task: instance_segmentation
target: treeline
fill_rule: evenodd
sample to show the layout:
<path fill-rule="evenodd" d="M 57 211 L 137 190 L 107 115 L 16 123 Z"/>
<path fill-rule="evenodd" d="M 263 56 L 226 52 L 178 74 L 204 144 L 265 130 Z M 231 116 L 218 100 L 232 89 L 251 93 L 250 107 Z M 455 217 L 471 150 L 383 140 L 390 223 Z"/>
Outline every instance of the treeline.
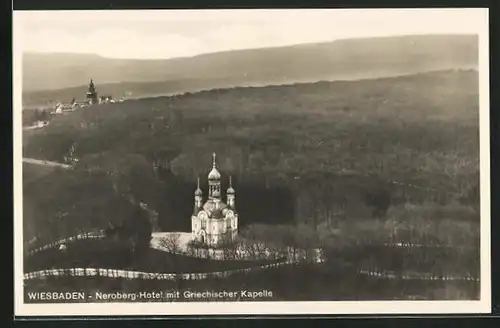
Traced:
<path fill-rule="evenodd" d="M 170 253 L 151 248 L 143 249 L 139 252 L 133 250 L 123 243 L 112 238 L 104 238 L 97 240 L 88 240 L 82 239 L 67 244 L 65 250 L 51 249 L 42 251 L 35 256 L 27 256 L 24 260 L 24 272 L 31 272 L 53 268 L 94 268 L 115 269 L 146 272 L 167 273 L 195 273 L 214 272 L 253 267 L 276 262 L 267 259 L 255 260 L 243 260 L 239 261 L 227 259 L 224 261 L 213 259 L 190 257 L 178 252 Z"/>

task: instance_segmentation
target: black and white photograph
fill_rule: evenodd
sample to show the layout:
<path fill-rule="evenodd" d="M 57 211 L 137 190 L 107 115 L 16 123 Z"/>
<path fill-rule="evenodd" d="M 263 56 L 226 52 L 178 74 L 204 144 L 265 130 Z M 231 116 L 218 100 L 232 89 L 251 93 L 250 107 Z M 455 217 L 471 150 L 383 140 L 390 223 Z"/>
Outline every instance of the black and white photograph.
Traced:
<path fill-rule="evenodd" d="M 20 316 L 69 315 L 123 315 L 485 313 L 490 312 L 490 239 L 488 9 L 289 9 L 13 11 L 15 314 Z"/>

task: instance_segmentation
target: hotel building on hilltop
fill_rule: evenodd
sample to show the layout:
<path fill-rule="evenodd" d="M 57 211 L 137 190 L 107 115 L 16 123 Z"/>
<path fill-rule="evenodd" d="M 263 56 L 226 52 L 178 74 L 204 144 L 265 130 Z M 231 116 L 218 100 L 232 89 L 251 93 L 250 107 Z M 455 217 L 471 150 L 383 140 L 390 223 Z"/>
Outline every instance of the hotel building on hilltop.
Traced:
<path fill-rule="evenodd" d="M 87 92 L 86 92 L 84 101 L 76 101 L 74 98 L 71 103 L 57 103 L 55 110 L 52 114 L 61 114 L 65 112 L 70 112 L 75 110 L 81 108 L 96 104 L 115 103 L 112 97 L 108 95 L 104 96 L 99 96 L 96 90 L 95 85 L 92 78 L 89 83 Z"/>

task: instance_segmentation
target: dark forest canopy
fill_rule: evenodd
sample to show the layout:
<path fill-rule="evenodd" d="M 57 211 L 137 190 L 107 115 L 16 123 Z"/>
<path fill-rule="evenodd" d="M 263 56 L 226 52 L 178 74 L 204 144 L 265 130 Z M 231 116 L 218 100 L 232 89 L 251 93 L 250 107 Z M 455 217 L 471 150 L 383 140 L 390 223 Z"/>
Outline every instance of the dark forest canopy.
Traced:
<path fill-rule="evenodd" d="M 78 157 L 113 150 L 142 154 L 150 161 L 171 159 L 197 161 L 192 166 L 196 170 L 207 166 L 212 151 L 221 152 L 220 158 L 230 162 L 220 164 L 232 170 L 237 169 L 243 159 L 246 170 L 262 170 L 262 158 L 270 169 L 280 162 L 289 166 L 286 171 L 300 170 L 301 153 L 308 151 L 308 157 L 316 161 L 315 167 L 326 166 L 335 168 L 337 161 L 351 159 L 363 166 L 368 163 L 358 156 L 371 156 L 371 165 L 376 165 L 377 151 L 382 158 L 388 152 L 402 160 L 431 152 L 438 156 L 450 151 L 473 158 L 477 156 L 478 96 L 476 71 L 450 71 L 395 78 L 349 82 L 329 82 L 275 87 L 223 89 L 167 98 L 153 98 L 89 107 L 55 119 L 47 128 L 32 133 L 24 148 L 25 156 L 61 161 L 72 144 Z"/>
<path fill-rule="evenodd" d="M 76 189 L 86 186 L 77 179 L 87 179 L 88 170 L 106 177 L 107 185 L 102 187 L 113 195 L 113 186 L 139 200 L 148 202 L 159 214 L 159 224 L 164 229 L 180 230 L 189 229 L 189 217 L 193 204 L 192 196 L 198 175 L 203 180 L 211 166 L 211 152 L 217 152 L 218 164 L 224 176 L 233 175 L 237 205 L 247 223 L 283 223 L 297 221 L 319 224 L 337 215 L 346 218 L 383 216 L 389 206 L 408 202 L 446 204 L 459 201 L 468 206 L 477 203 L 479 149 L 478 91 L 477 70 L 436 72 L 402 77 L 344 82 L 323 82 L 272 87 L 221 89 L 172 97 L 149 98 L 89 107 L 53 119 L 50 125 L 24 137 L 24 156 L 62 162 L 72 146 L 79 162 L 71 179 Z M 62 201 L 71 195 L 61 185 L 57 188 L 45 188 L 45 197 Z M 406 189 L 390 184 L 391 179 L 420 186 L 425 189 Z M 38 194 L 31 193 L 32 203 L 51 204 L 49 200 L 36 200 Z M 51 172 L 43 181 L 58 181 L 59 176 Z"/>

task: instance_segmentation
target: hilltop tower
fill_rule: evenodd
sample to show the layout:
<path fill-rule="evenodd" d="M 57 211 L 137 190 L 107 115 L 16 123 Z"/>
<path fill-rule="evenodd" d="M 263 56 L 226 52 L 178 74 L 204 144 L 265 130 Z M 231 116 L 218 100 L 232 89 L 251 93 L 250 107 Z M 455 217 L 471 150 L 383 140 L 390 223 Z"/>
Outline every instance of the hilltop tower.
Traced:
<path fill-rule="evenodd" d="M 93 104 L 97 104 L 98 102 L 98 94 L 97 94 L 93 80 L 91 79 L 89 84 L 87 93 L 86 94 L 86 98 L 88 102 L 92 105 Z"/>
<path fill-rule="evenodd" d="M 232 186 L 232 180 L 230 176 L 229 181 L 229 187 L 227 191 L 227 204 L 223 202 L 221 191 L 221 175 L 216 164 L 216 154 L 214 152 L 213 157 L 212 168 L 208 175 L 208 199 L 203 204 L 203 193 L 200 187 L 199 178 L 197 180 L 197 187 L 194 193 L 194 211 L 191 218 L 192 224 L 192 240 L 211 246 L 218 246 L 225 243 L 233 241 L 237 237 L 238 223 L 238 215 L 235 209 L 235 191 Z"/>

